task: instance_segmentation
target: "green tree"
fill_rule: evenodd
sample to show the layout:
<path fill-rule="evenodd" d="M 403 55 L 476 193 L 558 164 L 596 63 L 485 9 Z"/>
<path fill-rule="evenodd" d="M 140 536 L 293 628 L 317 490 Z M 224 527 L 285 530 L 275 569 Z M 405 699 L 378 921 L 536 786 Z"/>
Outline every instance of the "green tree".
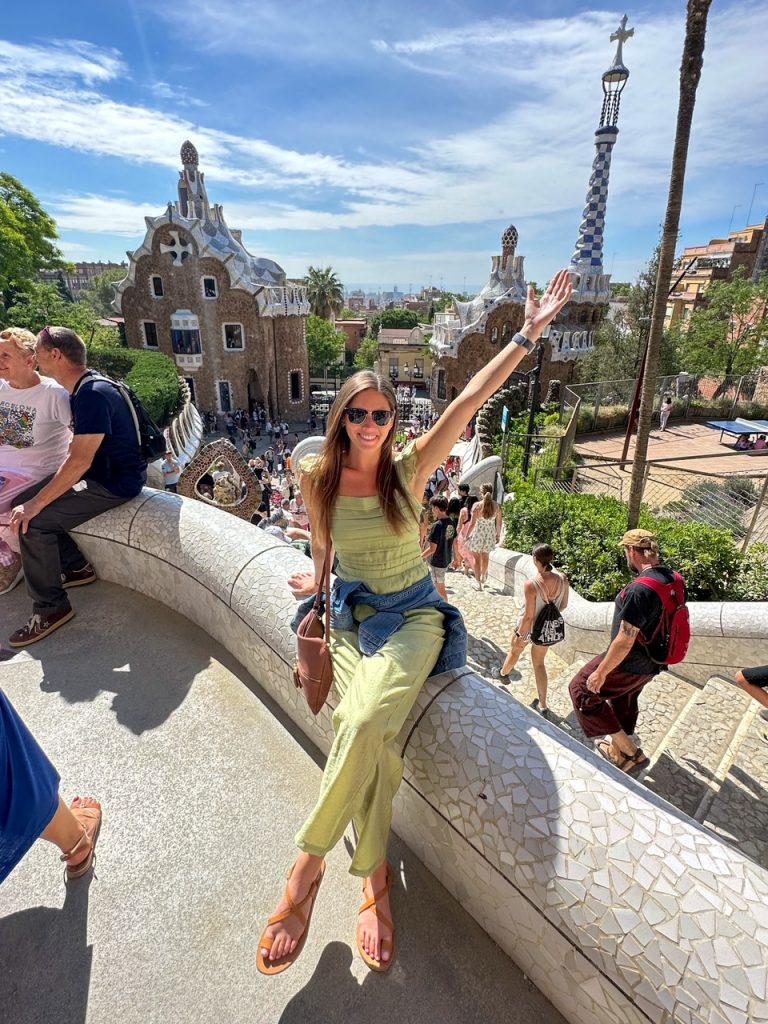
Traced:
<path fill-rule="evenodd" d="M 94 277 L 80 293 L 80 301 L 85 302 L 92 307 L 98 317 L 106 318 L 115 316 L 116 312 L 113 305 L 114 293 L 114 284 L 124 279 L 128 268 L 116 267 L 108 268 Z"/>
<path fill-rule="evenodd" d="M 331 322 L 343 308 L 343 286 L 332 267 L 320 268 L 309 266 L 306 281 L 312 314 Z"/>
<path fill-rule="evenodd" d="M 379 348 L 377 339 L 370 334 L 366 334 L 354 355 L 354 366 L 359 369 L 372 369 L 379 356 Z"/>
<path fill-rule="evenodd" d="M 310 315 L 307 320 L 306 332 L 310 373 L 314 375 L 322 374 L 326 367 L 334 367 L 340 364 L 343 360 L 346 337 L 344 333 L 336 330 L 332 323 L 321 317 Z"/>
<path fill-rule="evenodd" d="M 659 261 L 649 333 L 645 376 L 642 389 L 629 498 L 628 529 L 637 527 L 640 515 L 647 454 L 653 411 L 665 314 L 677 240 L 684 188 L 688 150 L 697 90 L 701 75 L 708 17 L 711 0 L 688 0 L 686 26 L 680 74 L 679 101 L 666 213 L 659 250 Z"/>
<path fill-rule="evenodd" d="M 12 304 L 15 291 L 34 280 L 41 269 L 53 269 L 66 266 L 62 254 L 55 243 L 57 232 L 55 222 L 45 211 L 35 196 L 10 174 L 0 172 L 0 319 L 10 323 L 3 308 Z"/>
<path fill-rule="evenodd" d="M 372 318 L 369 324 L 369 333 L 373 338 L 377 338 L 381 328 L 390 329 L 400 328 L 405 329 L 411 329 L 419 325 L 419 319 L 416 312 L 400 307 L 386 310 Z"/>
<path fill-rule="evenodd" d="M 98 323 L 98 318 L 89 304 L 68 302 L 62 295 L 56 284 L 34 282 L 26 285 L 23 291 L 19 291 L 7 311 L 7 322 L 26 328 L 37 334 L 45 325 L 55 325 L 67 327 L 77 332 L 85 342 L 108 347 L 119 344 L 119 334 L 116 328 L 101 327 Z"/>
<path fill-rule="evenodd" d="M 363 314 L 353 310 L 348 307 L 345 307 L 337 314 L 336 319 L 344 320 L 353 319 L 364 319 Z"/>
<path fill-rule="evenodd" d="M 765 357 L 764 344 L 768 338 L 768 274 L 764 274 L 757 284 L 747 278 L 743 267 L 739 267 L 730 281 L 717 281 L 711 284 L 706 293 L 706 305 L 694 312 L 686 328 L 679 332 L 679 345 L 682 365 L 688 372 L 724 375 L 749 373 L 760 366 Z"/>

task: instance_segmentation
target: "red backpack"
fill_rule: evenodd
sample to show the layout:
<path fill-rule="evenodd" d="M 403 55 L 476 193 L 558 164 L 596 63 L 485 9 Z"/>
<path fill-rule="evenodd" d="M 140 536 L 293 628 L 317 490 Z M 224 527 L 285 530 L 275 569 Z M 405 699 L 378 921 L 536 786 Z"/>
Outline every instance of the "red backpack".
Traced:
<path fill-rule="evenodd" d="M 674 580 L 670 583 L 664 583 L 649 576 L 639 576 L 633 582 L 648 587 L 658 595 L 662 603 L 662 612 L 658 626 L 651 637 L 641 641 L 646 648 L 646 652 L 654 663 L 668 665 L 681 663 L 686 656 L 691 636 L 689 613 L 685 600 L 684 582 L 680 573 L 674 572 Z M 654 658 L 648 649 L 657 639 L 662 642 L 666 650 L 665 656 L 660 659 Z"/>

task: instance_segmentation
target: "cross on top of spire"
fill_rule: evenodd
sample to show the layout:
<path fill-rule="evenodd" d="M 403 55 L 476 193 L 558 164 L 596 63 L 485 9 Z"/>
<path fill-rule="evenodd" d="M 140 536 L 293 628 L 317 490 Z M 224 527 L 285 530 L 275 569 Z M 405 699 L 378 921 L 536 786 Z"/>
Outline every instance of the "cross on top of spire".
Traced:
<path fill-rule="evenodd" d="M 627 30 L 628 17 L 625 13 L 618 28 L 610 37 L 610 41 L 618 41 L 616 55 L 614 59 L 613 66 L 623 66 L 623 44 L 630 38 L 634 36 L 634 28 Z"/>

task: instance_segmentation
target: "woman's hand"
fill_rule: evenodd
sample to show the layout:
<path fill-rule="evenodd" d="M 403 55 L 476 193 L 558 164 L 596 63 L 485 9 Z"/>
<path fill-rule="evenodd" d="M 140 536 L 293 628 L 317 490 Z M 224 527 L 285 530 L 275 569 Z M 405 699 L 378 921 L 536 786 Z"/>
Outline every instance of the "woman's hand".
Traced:
<path fill-rule="evenodd" d="M 294 597 L 298 600 L 314 595 L 318 588 L 314 572 L 300 572 L 292 575 L 288 580 L 288 584 Z"/>
<path fill-rule="evenodd" d="M 537 340 L 543 331 L 571 298 L 572 287 L 569 269 L 563 269 L 558 272 L 550 282 L 541 299 L 537 301 L 533 287 L 529 285 L 525 311 L 524 334 L 532 341 Z"/>

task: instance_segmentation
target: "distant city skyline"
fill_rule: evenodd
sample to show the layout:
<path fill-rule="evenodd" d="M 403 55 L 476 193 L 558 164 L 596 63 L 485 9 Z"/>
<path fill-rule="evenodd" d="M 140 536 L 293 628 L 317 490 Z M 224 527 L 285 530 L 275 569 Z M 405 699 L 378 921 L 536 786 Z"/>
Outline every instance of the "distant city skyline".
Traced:
<path fill-rule="evenodd" d="M 532 17 L 529 6 L 510 1 L 503 13 L 489 0 L 458 0 L 439 10 L 400 2 L 364 9 L 343 0 L 329 7 L 298 0 L 288 9 L 272 0 L 200 0 L 184 11 L 156 0 L 130 0 L 115 7 L 40 3 L 9 7 L 0 34 L 0 165 L 34 191 L 59 224 L 63 252 L 70 260 L 122 260 L 144 237 L 144 216 L 157 216 L 175 195 L 181 143 L 189 137 L 198 148 L 211 199 L 220 203 L 252 253 L 279 261 L 291 278 L 305 275 L 308 265 L 332 265 L 348 290 L 434 285 L 475 292 L 482 286 L 506 225 L 516 224 L 527 277 L 543 284 L 557 267 L 568 263 L 577 239 L 602 97 L 599 79 L 616 52 L 610 38 L 625 10 L 546 0 Z M 710 12 L 705 59 L 693 127 L 679 247 L 727 235 L 729 228 L 762 220 L 768 208 L 768 140 L 760 95 L 768 94 L 768 65 L 762 53 L 768 33 L 768 0 L 724 1 Z M 604 267 L 618 281 L 633 280 L 652 254 L 664 215 L 675 120 L 685 5 L 651 0 L 640 11 L 627 10 L 635 34 L 623 51 L 630 72 L 613 159 L 605 234 Z"/>

